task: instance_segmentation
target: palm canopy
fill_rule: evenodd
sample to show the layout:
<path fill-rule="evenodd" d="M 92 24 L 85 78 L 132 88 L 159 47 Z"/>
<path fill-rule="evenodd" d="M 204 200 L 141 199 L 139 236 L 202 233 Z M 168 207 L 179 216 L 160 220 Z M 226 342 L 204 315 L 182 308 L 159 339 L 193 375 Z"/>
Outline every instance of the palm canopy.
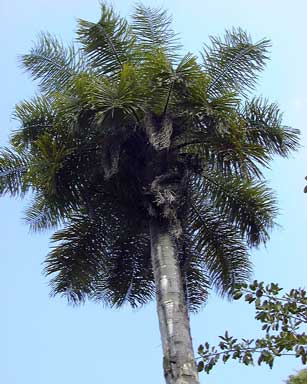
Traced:
<path fill-rule="evenodd" d="M 255 87 L 257 76 L 265 65 L 269 41 L 263 40 L 255 44 L 245 32 L 239 29 L 228 30 L 223 38 L 211 38 L 211 44 L 204 47 L 200 61 L 192 54 L 180 55 L 181 45 L 171 26 L 171 20 L 165 11 L 140 5 L 136 7 L 130 23 L 116 14 L 113 9 L 103 4 L 100 19 L 97 23 L 79 20 L 77 45 L 66 47 L 52 35 L 43 34 L 29 54 L 22 56 L 23 67 L 38 81 L 40 95 L 16 106 L 15 116 L 20 122 L 20 128 L 11 135 L 11 147 L 2 149 L 0 159 L 0 192 L 19 196 L 31 191 L 33 201 L 26 211 L 26 218 L 33 230 L 61 227 L 52 235 L 53 248 L 46 260 L 46 273 L 53 275 L 51 283 L 54 294 L 62 294 L 75 303 L 88 298 L 119 306 L 127 301 L 134 307 L 153 298 L 154 283 L 150 257 L 149 221 L 153 218 L 169 222 L 177 244 L 186 297 L 191 310 L 197 310 L 204 302 L 211 285 L 223 293 L 230 292 L 234 285 L 248 279 L 251 268 L 247 247 L 266 242 L 276 211 L 274 196 L 263 180 L 261 169 L 268 166 L 273 155 L 286 156 L 298 146 L 298 131 L 282 125 L 281 116 L 278 106 L 260 98 L 246 98 Z"/>

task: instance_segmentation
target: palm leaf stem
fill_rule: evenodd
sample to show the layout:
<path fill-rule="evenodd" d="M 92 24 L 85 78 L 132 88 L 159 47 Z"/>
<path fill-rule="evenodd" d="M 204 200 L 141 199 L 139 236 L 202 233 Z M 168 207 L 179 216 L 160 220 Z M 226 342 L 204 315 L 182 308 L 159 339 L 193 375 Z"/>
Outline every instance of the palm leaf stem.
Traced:
<path fill-rule="evenodd" d="M 199 144 L 203 144 L 206 142 L 204 141 L 195 140 L 193 141 L 187 142 L 179 144 L 171 149 L 174 150 L 178 150 L 187 146 L 192 145 Z"/>
<path fill-rule="evenodd" d="M 168 106 L 171 96 L 172 91 L 174 86 L 174 79 L 171 84 L 169 89 L 167 98 L 163 113 L 163 115 L 165 115 L 167 111 Z"/>

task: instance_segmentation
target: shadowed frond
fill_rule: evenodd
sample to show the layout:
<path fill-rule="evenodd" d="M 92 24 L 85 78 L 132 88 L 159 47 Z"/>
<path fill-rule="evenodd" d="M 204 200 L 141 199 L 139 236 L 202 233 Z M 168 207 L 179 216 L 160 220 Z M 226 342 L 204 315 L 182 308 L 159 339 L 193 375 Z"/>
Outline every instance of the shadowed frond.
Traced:
<path fill-rule="evenodd" d="M 25 222 L 29 225 L 31 231 L 36 232 L 56 228 L 65 222 L 65 220 L 73 210 L 62 202 L 62 204 L 59 204 L 59 201 L 55 199 L 51 199 L 50 196 L 45 196 L 41 193 L 35 193 L 31 205 L 27 208 L 25 212 L 24 217 Z"/>
<path fill-rule="evenodd" d="M 186 298 L 187 305 L 190 311 L 195 312 L 199 311 L 205 303 L 208 297 L 211 288 L 210 277 L 201 257 L 199 250 L 197 249 L 197 245 L 192 236 L 193 232 L 191 228 L 186 223 L 182 225 L 183 233 L 179 242 L 178 243 L 178 247 L 180 264 L 184 289 Z"/>
<path fill-rule="evenodd" d="M 123 234 L 112 244 L 112 251 L 109 256 L 108 263 L 108 275 L 100 274 L 95 283 L 93 295 L 94 300 L 106 302 L 117 307 L 119 307 L 128 302 L 133 308 L 145 304 L 153 299 L 155 292 L 153 276 L 151 264 L 150 251 L 150 239 L 148 233 L 131 233 L 127 230 L 128 233 Z"/>
<path fill-rule="evenodd" d="M 205 198 L 209 199 L 212 206 L 216 207 L 221 214 L 226 216 L 240 232 L 242 237 L 246 237 L 248 244 L 254 246 L 264 243 L 269 239 L 269 230 L 273 227 L 275 218 L 277 214 L 276 202 L 272 190 L 267 187 L 264 182 L 257 182 L 240 178 L 235 176 L 231 177 L 224 177 L 216 173 L 204 172 L 203 177 L 198 186 L 199 190 Z"/>
<path fill-rule="evenodd" d="M 269 40 L 264 39 L 254 44 L 249 35 L 243 29 L 238 28 L 227 31 L 223 39 L 219 37 L 210 36 L 211 45 L 205 45 L 203 54 L 204 66 L 205 70 L 211 77 L 211 81 L 208 88 L 208 93 L 214 97 L 220 95 L 225 91 L 234 90 L 244 95 L 250 90 L 254 89 L 258 76 L 258 72 L 263 70 L 265 63 L 268 58 L 267 55 L 270 44 Z"/>
<path fill-rule="evenodd" d="M 199 254 L 197 261 L 207 272 L 210 277 L 211 285 L 216 288 L 219 293 L 223 294 L 231 292 L 235 284 L 239 284 L 248 281 L 251 271 L 251 265 L 247 248 L 239 231 L 228 221 L 226 217 L 218 212 L 215 208 L 211 206 L 208 200 L 204 202 L 201 196 L 194 197 L 189 218 L 193 232 L 192 238 L 195 243 L 195 246 Z"/>
<path fill-rule="evenodd" d="M 62 43 L 49 33 L 40 34 L 37 44 L 32 49 L 29 54 L 23 55 L 21 58 L 21 62 L 24 68 L 30 73 L 34 80 L 38 80 L 41 89 L 43 93 L 49 94 L 57 91 L 61 91 L 68 86 L 71 79 L 77 74 L 85 69 L 86 64 L 79 50 L 72 45 L 66 48 Z"/>
<path fill-rule="evenodd" d="M 46 274 L 57 274 L 51 281 L 54 294 L 59 293 L 65 295 L 69 301 L 76 303 L 82 301 L 87 297 L 113 306 L 121 306 L 127 301 L 134 307 L 145 303 L 153 298 L 154 289 L 150 255 L 150 242 L 148 233 L 140 231 L 131 230 L 125 225 L 130 221 L 115 210 L 112 209 L 112 205 L 102 203 L 95 213 L 94 217 L 90 218 L 87 214 L 80 214 L 71 216 L 70 221 L 64 228 L 53 235 L 52 240 L 57 244 L 46 260 Z"/>
<path fill-rule="evenodd" d="M 122 68 L 124 63 L 128 62 L 131 55 L 131 50 L 134 43 L 134 36 L 130 33 L 130 29 L 126 20 L 115 13 L 112 7 L 108 7 L 106 4 L 102 3 L 101 8 L 101 16 L 99 21 L 95 23 L 80 19 L 79 22 L 78 34 L 79 40 L 82 45 L 83 49 L 89 60 L 94 70 L 106 75 L 111 76 L 119 72 Z"/>
<path fill-rule="evenodd" d="M 71 219 L 72 223 L 56 233 L 52 237 L 52 242 L 59 243 L 51 252 L 47 257 L 45 271 L 47 275 L 56 273 L 57 274 L 51 281 L 52 291 L 53 295 L 58 293 L 66 296 L 70 302 L 75 303 L 82 301 L 92 293 L 95 280 L 100 272 L 105 270 L 104 262 L 107 258 L 106 253 L 106 246 L 97 232 L 97 224 L 90 220 L 84 215 L 80 215 Z"/>

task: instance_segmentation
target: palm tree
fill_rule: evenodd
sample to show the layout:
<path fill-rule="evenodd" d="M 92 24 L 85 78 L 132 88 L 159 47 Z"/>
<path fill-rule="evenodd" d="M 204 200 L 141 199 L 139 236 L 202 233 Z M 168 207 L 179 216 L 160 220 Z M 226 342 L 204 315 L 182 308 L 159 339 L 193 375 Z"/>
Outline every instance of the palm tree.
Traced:
<path fill-rule="evenodd" d="M 30 53 L 22 57 L 23 66 L 39 84 L 40 95 L 16 105 L 15 114 L 21 127 L 11 135 L 11 148 L 3 148 L 0 157 L 0 193 L 22 196 L 29 191 L 34 199 L 25 215 L 32 230 L 58 228 L 52 237 L 53 247 L 46 260 L 45 273 L 51 276 L 52 293 L 65 296 L 73 304 L 89 299 L 116 307 L 128 302 L 134 307 L 147 303 L 156 295 L 158 313 L 164 356 L 164 372 L 167 384 L 199 383 L 193 353 L 188 312 L 198 310 L 206 300 L 210 288 L 215 287 L 220 294 L 230 294 L 236 284 L 247 281 L 251 270 L 248 248 L 266 242 L 276 214 L 274 196 L 263 180 L 261 168 L 267 167 L 274 153 L 285 157 L 298 146 L 298 131 L 282 125 L 278 106 L 260 98 L 247 98 L 265 64 L 269 43 L 266 39 L 254 44 L 246 33 L 239 29 L 227 31 L 224 38 L 211 37 L 211 44 L 204 47 L 200 62 L 192 53 L 183 54 L 178 38 L 171 28 L 171 19 L 165 11 L 140 5 L 136 7 L 130 24 L 111 9 L 103 3 L 98 23 L 79 20 L 77 44 L 66 47 L 50 34 L 42 34 Z"/>

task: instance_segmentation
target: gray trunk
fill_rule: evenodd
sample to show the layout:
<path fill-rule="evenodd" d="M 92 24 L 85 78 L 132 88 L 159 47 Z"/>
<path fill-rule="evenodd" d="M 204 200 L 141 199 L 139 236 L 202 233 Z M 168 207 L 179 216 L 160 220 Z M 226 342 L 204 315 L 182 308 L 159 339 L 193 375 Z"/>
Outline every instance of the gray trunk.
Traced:
<path fill-rule="evenodd" d="M 163 360 L 164 364 L 164 373 L 167 384 L 199 384 L 197 369 L 195 363 L 187 309 L 183 289 L 179 264 L 177 258 L 177 250 L 169 230 L 168 226 L 152 221 L 150 225 L 151 241 L 151 255 L 156 288 L 156 295 L 158 316 L 164 356 Z"/>

